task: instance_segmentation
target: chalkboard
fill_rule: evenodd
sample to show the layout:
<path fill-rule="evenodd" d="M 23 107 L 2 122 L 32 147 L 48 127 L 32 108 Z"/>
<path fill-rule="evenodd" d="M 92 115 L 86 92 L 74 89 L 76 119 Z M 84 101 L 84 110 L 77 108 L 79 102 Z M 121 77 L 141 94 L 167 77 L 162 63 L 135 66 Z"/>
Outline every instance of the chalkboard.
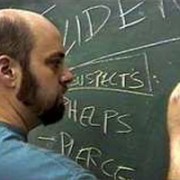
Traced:
<path fill-rule="evenodd" d="M 168 94 L 180 78 L 180 0 L 62 0 L 33 0 L 29 1 L 13 0 L 1 0 L 0 7 L 5 8 L 9 7 L 33 10 L 42 14 L 54 22 L 64 35 L 64 39 L 63 43 L 66 48 L 67 62 L 75 75 L 75 79 L 71 85 L 67 94 L 66 113 L 65 119 L 54 125 L 47 127 L 39 127 L 32 132 L 29 137 L 30 142 L 68 156 L 86 168 L 90 169 L 99 179 L 106 180 L 164 180 L 167 173 L 169 157 L 168 148 L 168 141 L 166 129 L 166 109 Z"/>

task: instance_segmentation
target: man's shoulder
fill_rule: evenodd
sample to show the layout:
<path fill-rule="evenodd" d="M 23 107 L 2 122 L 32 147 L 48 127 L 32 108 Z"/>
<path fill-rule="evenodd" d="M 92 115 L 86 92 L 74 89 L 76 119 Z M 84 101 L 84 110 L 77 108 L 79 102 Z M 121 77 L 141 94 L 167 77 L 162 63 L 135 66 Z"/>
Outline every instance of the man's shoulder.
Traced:
<path fill-rule="evenodd" d="M 2 145 L 0 149 L 0 178 L 2 180 L 7 179 L 11 179 L 15 180 L 19 178 L 23 180 L 23 178 L 27 180 L 41 180 L 41 179 L 45 180 L 67 179 L 84 179 L 91 180 L 96 178 L 80 166 L 75 162 L 66 157 L 48 150 L 40 148 L 28 143 L 20 141 L 17 136 L 17 140 L 13 133 L 8 135 L 6 132 L 6 139 L 0 138 L 0 145 Z"/>

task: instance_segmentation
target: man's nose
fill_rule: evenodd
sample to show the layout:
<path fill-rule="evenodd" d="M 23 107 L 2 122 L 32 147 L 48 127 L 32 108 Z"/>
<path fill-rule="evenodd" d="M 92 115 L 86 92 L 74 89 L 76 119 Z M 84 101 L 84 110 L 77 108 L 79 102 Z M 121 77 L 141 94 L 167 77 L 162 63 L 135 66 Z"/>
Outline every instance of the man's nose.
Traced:
<path fill-rule="evenodd" d="M 60 78 L 61 83 L 66 84 L 68 84 L 72 82 L 74 78 L 74 75 L 73 74 L 68 67 L 64 67 L 63 71 Z"/>

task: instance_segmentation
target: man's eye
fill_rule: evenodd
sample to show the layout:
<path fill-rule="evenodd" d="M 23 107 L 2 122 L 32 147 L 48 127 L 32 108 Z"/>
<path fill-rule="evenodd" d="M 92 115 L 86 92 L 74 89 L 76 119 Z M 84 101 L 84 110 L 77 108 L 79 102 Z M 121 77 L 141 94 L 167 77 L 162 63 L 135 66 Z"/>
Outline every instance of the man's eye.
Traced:
<path fill-rule="evenodd" d="M 59 68 L 62 64 L 63 63 L 62 59 L 58 58 L 56 59 L 54 59 L 53 58 L 52 63 L 55 68 Z"/>

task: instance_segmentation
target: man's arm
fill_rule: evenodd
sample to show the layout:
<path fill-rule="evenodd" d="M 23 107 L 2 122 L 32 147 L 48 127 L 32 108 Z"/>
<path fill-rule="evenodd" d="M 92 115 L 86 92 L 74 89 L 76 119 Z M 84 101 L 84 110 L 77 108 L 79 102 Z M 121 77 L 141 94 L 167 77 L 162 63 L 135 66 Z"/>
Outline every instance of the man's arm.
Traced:
<path fill-rule="evenodd" d="M 167 180 L 180 180 L 180 83 L 179 83 L 172 92 L 169 99 L 168 109 L 167 118 L 167 125 L 169 137 L 170 158 L 170 162 L 169 167 Z"/>

